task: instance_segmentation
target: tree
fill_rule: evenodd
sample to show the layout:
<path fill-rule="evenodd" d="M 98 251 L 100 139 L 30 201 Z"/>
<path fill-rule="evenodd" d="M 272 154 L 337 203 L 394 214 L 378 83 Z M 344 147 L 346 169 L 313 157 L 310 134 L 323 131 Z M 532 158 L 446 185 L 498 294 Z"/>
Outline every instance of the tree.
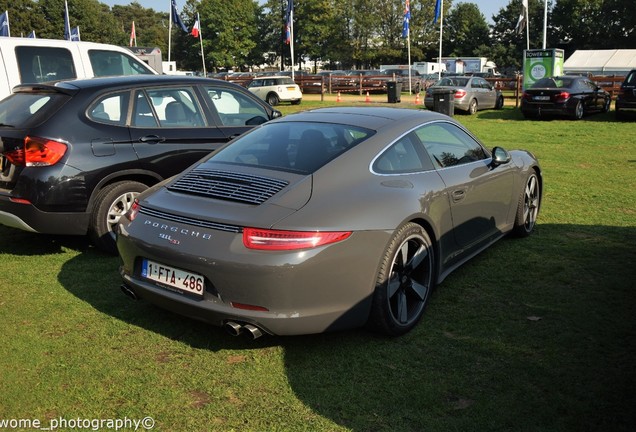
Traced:
<path fill-rule="evenodd" d="M 559 46 L 565 49 L 571 53 L 578 49 L 605 49 L 636 48 L 636 14 L 633 0 L 559 0 L 556 4 L 551 15 L 555 35 L 558 39 Z"/>
<path fill-rule="evenodd" d="M 445 22 L 443 41 L 446 52 L 448 56 L 476 56 L 478 52 L 483 51 L 485 47 L 489 45 L 489 27 L 484 16 L 476 5 L 472 3 L 458 3 L 450 12 Z"/>

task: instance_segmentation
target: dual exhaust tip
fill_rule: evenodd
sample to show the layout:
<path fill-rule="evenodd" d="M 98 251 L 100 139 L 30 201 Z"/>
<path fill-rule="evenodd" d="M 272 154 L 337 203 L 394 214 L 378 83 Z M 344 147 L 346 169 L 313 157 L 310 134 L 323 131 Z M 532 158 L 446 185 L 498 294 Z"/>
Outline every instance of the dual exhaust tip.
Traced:
<path fill-rule="evenodd" d="M 242 324 L 232 321 L 227 321 L 223 327 L 230 335 L 234 336 L 238 336 L 242 334 L 245 334 L 250 337 L 254 340 L 262 336 L 263 334 L 262 330 L 255 326 L 251 324 Z M 129 287 L 125 284 L 122 284 L 120 287 L 123 293 L 134 300 L 138 300 L 139 298 L 135 292 Z"/>

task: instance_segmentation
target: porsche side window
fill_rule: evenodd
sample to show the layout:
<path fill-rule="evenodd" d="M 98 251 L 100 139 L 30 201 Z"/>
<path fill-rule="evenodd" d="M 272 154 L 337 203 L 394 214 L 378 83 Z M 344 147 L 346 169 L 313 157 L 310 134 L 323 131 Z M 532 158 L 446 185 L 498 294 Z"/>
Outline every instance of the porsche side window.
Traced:
<path fill-rule="evenodd" d="M 432 161 L 437 168 L 442 168 L 459 165 L 485 159 L 487 155 L 482 146 L 469 135 L 458 127 L 450 123 L 439 122 L 426 125 L 420 128 L 416 132 L 417 136 L 422 142 Z"/>
<path fill-rule="evenodd" d="M 385 151 L 381 156 L 377 158 L 373 166 L 374 171 L 381 174 L 394 174 L 419 172 L 431 169 L 430 163 L 427 164 L 423 163 L 423 159 L 418 151 L 420 146 L 416 136 L 409 134 L 401 138 Z"/>

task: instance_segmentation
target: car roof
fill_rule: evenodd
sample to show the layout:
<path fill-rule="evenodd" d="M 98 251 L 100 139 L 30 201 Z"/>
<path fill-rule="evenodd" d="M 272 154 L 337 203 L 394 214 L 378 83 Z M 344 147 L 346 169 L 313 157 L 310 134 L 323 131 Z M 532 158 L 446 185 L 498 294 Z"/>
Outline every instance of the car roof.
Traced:
<path fill-rule="evenodd" d="M 66 80 L 46 83 L 30 84 L 25 84 L 14 87 L 14 91 L 19 91 L 20 89 L 47 88 L 50 90 L 58 89 L 63 92 L 66 91 L 72 92 L 82 89 L 100 90 L 106 88 L 112 89 L 118 87 L 154 85 L 193 85 L 208 84 L 223 85 L 229 87 L 240 87 L 242 86 L 222 80 L 201 77 L 185 76 L 163 75 L 133 75 L 129 76 L 99 77 L 95 78 Z"/>
<path fill-rule="evenodd" d="M 423 110 L 416 110 L 404 108 L 372 107 L 331 107 L 311 110 L 288 115 L 275 121 L 314 122 L 318 122 L 344 124 L 349 124 L 367 128 L 369 129 L 378 130 L 388 125 L 396 125 L 402 122 L 409 123 L 415 121 L 420 122 L 424 122 L 436 120 L 451 120 L 446 116 L 433 111 Z"/>

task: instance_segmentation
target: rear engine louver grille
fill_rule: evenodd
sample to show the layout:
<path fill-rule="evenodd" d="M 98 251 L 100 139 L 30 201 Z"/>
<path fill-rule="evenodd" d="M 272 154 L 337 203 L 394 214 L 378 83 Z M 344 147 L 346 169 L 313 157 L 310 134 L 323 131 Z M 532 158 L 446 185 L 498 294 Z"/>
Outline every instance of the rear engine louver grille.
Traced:
<path fill-rule="evenodd" d="M 261 204 L 288 185 L 287 181 L 234 172 L 217 170 L 195 169 L 184 176 L 167 188 L 172 191 L 219 199 L 251 204 Z"/>
<path fill-rule="evenodd" d="M 187 217 L 152 209 L 145 207 L 141 207 L 140 213 L 149 216 L 163 219 L 172 222 L 180 223 L 209 229 L 238 233 L 242 232 L 242 228 L 238 226 L 198 219 Z"/>

